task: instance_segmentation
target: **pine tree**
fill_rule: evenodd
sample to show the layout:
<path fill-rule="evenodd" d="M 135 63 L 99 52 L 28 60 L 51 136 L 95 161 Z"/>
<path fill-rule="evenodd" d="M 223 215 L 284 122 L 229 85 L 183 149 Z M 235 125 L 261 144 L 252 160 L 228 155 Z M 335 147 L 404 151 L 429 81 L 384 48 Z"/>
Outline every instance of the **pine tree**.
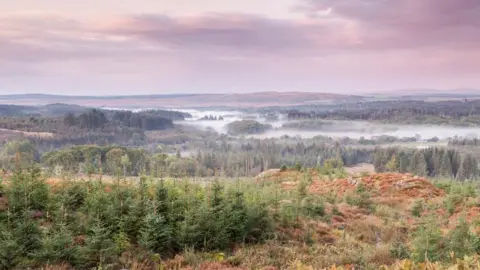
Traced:
<path fill-rule="evenodd" d="M 395 154 L 394 154 L 390 160 L 385 166 L 387 170 L 391 172 L 395 172 L 398 171 L 399 167 L 399 163 Z"/>
<path fill-rule="evenodd" d="M 401 173 L 405 173 L 409 171 L 410 165 L 410 161 L 408 157 L 405 153 L 406 152 L 401 151 L 399 154 L 399 172 Z"/>
<path fill-rule="evenodd" d="M 226 225 L 227 227 L 227 233 L 230 240 L 235 243 L 241 243 L 245 239 L 246 233 L 247 211 L 244 201 L 244 195 L 241 191 L 237 191 L 231 196 L 227 211 L 226 212 L 228 215 L 227 219 L 228 221 Z"/>
<path fill-rule="evenodd" d="M 477 179 L 479 171 L 477 159 L 472 155 L 470 154 L 469 153 L 466 157 L 469 170 L 469 179 Z"/>
<path fill-rule="evenodd" d="M 433 176 L 439 177 L 440 175 L 441 177 L 441 170 L 442 160 L 445 150 L 443 149 L 436 148 L 436 150 L 433 157 L 434 161 L 434 171 Z"/>
<path fill-rule="evenodd" d="M 459 152 L 454 150 L 453 150 L 450 155 L 451 156 L 452 172 L 454 178 L 457 174 L 460 167 L 461 162 L 462 158 Z"/>
<path fill-rule="evenodd" d="M 162 215 L 148 214 L 145 220 L 144 227 L 142 230 L 140 242 L 142 246 L 148 249 L 157 253 L 164 254 L 170 254 L 174 251 L 172 250 L 173 236 L 173 232 L 171 226 L 167 222 L 166 218 Z"/>
<path fill-rule="evenodd" d="M 470 231 L 470 227 L 464 218 L 461 218 L 458 224 L 455 229 L 450 231 L 449 235 L 447 237 L 448 241 L 447 242 L 447 247 L 450 252 L 454 252 L 456 258 L 462 258 L 469 255 L 476 254 L 478 250 L 478 245 L 480 241 L 476 235 Z"/>
<path fill-rule="evenodd" d="M 67 227 L 62 224 L 60 224 L 59 228 L 44 236 L 41 242 L 42 247 L 39 251 L 34 254 L 34 256 L 38 261 L 45 262 L 55 263 L 70 262 L 74 262 L 74 258 L 78 248 L 74 244 L 73 237 Z"/>
<path fill-rule="evenodd" d="M 456 179 L 460 181 L 464 181 L 469 178 L 469 174 L 468 169 L 469 171 L 468 164 L 468 160 L 465 159 L 467 158 L 463 158 L 461 162 L 460 167 L 457 173 Z"/>
<path fill-rule="evenodd" d="M 415 234 L 415 238 L 412 243 L 413 249 L 412 256 L 415 261 L 423 262 L 428 261 L 438 261 L 442 259 L 446 255 L 441 245 L 443 241 L 443 237 L 442 234 L 434 220 L 428 220 L 426 225 L 421 227 L 417 230 Z"/>
<path fill-rule="evenodd" d="M 389 161 L 385 161 L 385 159 L 384 150 L 380 148 L 377 148 L 375 151 L 373 160 L 374 166 L 376 172 L 384 172 L 385 170 L 385 164 Z"/>
<path fill-rule="evenodd" d="M 4 225 L 0 223 L 0 269 L 13 269 L 19 264 L 21 260 L 23 255 L 21 243 L 18 240 L 13 233 L 13 229 L 8 226 L 1 226 Z"/>
<path fill-rule="evenodd" d="M 411 171 L 415 174 L 419 176 L 427 176 L 427 164 L 425 158 L 425 157 L 421 151 L 415 151 L 415 152 L 412 159 L 411 166 Z"/>
<path fill-rule="evenodd" d="M 443 177 L 451 178 L 453 177 L 453 173 L 451 157 L 449 151 L 445 151 L 443 156 L 439 173 L 440 173 L 439 175 Z"/>
<path fill-rule="evenodd" d="M 111 232 L 109 231 L 102 225 L 100 220 L 96 220 L 96 221 L 89 229 L 88 235 L 85 242 L 85 245 L 80 248 L 76 259 L 76 263 L 82 265 L 82 266 L 87 268 L 98 266 L 102 267 L 106 264 L 112 262 L 115 256 L 115 246 L 111 236 Z"/>
<path fill-rule="evenodd" d="M 434 164 L 434 154 L 435 150 L 431 148 L 426 149 L 422 150 L 425 156 L 425 157 L 427 164 L 427 171 L 429 176 L 434 175 L 434 169 L 435 171 Z"/>

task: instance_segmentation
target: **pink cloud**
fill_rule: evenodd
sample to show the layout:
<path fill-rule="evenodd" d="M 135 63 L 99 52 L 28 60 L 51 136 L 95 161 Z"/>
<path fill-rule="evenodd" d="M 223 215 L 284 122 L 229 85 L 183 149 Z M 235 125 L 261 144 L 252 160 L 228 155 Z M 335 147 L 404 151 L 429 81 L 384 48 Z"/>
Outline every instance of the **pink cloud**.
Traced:
<path fill-rule="evenodd" d="M 143 82 L 153 89 L 159 85 L 173 89 L 190 89 L 192 85 L 204 89 L 234 89 L 276 90 L 281 87 L 290 90 L 330 91 L 334 89 L 391 88 L 425 87 L 443 85 L 480 87 L 476 74 L 480 68 L 480 0 L 303 0 L 301 8 L 296 9 L 309 16 L 281 19 L 260 15 L 233 13 L 215 13 L 192 16 L 169 16 L 164 14 L 107 16 L 98 21 L 76 20 L 53 14 L 32 14 L 0 15 L 0 76 L 12 78 L 16 73 L 27 75 L 43 71 L 50 76 L 49 82 L 57 80 L 57 72 L 67 83 L 69 78 L 87 83 L 95 76 L 106 85 L 111 85 L 107 78 L 115 78 L 115 82 L 126 88 L 127 84 L 119 81 L 129 74 L 133 77 L 127 81 Z"/>
<path fill-rule="evenodd" d="M 203 16 L 189 17 L 170 17 L 163 15 L 154 15 L 132 16 L 103 30 L 107 33 L 123 36 L 134 37 L 140 40 L 144 40 L 176 50 L 192 50 L 215 53 L 219 53 L 264 56 L 275 54 L 287 56 L 317 55 L 323 53 L 322 50 L 331 49 L 336 46 L 335 42 L 342 39 L 342 33 L 332 25 L 323 25 L 307 20 L 287 20 L 273 19 L 261 16 L 245 14 L 208 14 Z"/>
<path fill-rule="evenodd" d="M 0 56 L 23 59 L 27 58 L 40 59 L 74 57 L 109 57 L 156 53 L 216 55 L 223 58 L 248 57 L 319 57 L 332 54 L 357 53 L 367 50 L 391 50 L 423 48 L 446 49 L 464 49 L 475 50 L 480 42 L 480 0 L 404 0 L 400 1 L 394 0 L 377 1 L 373 0 L 305 0 L 302 10 L 309 14 L 321 14 L 320 16 L 301 19 L 275 19 L 258 15 L 232 13 L 228 14 L 208 14 L 186 17 L 175 17 L 164 15 L 133 15 L 124 17 L 107 24 L 81 22 L 53 15 L 28 15 L 0 17 L 0 46 L 7 48 Z"/>
<path fill-rule="evenodd" d="M 321 14 L 326 10 L 330 10 L 329 17 L 338 18 L 357 26 L 358 34 L 361 39 L 362 48 L 371 49 L 396 49 L 422 47 L 477 47 L 480 42 L 480 1 L 476 0 L 387 0 L 380 1 L 376 0 L 305 0 L 302 10 L 310 15 Z M 325 16 L 319 16 L 319 20 L 325 19 Z"/>

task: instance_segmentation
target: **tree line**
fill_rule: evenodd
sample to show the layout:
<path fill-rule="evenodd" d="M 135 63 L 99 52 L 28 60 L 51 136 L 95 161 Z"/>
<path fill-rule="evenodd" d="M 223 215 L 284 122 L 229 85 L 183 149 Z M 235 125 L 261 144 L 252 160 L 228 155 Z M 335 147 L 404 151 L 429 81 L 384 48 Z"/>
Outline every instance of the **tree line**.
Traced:
<path fill-rule="evenodd" d="M 168 129 L 173 127 L 173 120 L 163 116 L 167 113 L 161 113 L 154 111 L 139 112 L 135 113 L 131 111 L 116 111 L 109 113 L 96 109 L 92 109 L 77 116 L 72 113 L 67 113 L 64 117 L 63 121 L 66 126 L 92 130 L 93 129 L 101 129 L 106 127 L 107 125 L 122 128 L 122 127 L 135 128 L 146 130 L 161 130 Z M 171 112 L 171 117 L 174 119 L 185 119 L 180 115 Z"/>
<path fill-rule="evenodd" d="M 142 173 L 156 177 L 168 176 L 181 177 L 186 176 L 207 177 L 217 175 L 232 177 L 239 176 L 255 176 L 268 169 L 279 168 L 283 165 L 291 167 L 298 164 L 303 167 L 315 167 L 322 166 L 328 159 L 337 159 L 347 166 L 355 165 L 359 163 L 370 163 L 373 155 L 373 149 L 345 147 L 338 144 L 292 143 L 278 142 L 272 139 L 266 140 L 248 140 L 242 143 L 235 141 L 204 141 L 202 147 L 193 145 L 189 153 L 179 148 L 177 153 L 166 154 L 160 149 L 146 149 L 120 146 L 112 144 L 103 146 L 93 145 L 80 145 L 42 153 L 37 149 L 35 144 L 29 141 L 11 141 L 5 145 L 5 149 L 0 159 L 0 164 L 3 168 L 11 171 L 15 168 L 17 159 L 24 165 L 40 164 L 50 173 L 60 175 L 67 173 L 72 174 L 94 174 L 101 173 L 119 176 L 135 176 Z"/>
<path fill-rule="evenodd" d="M 476 138 L 470 138 L 454 137 L 449 140 L 448 143 L 449 146 L 480 146 L 480 139 Z"/>
<path fill-rule="evenodd" d="M 309 108 L 295 109 L 286 111 L 289 120 L 302 119 L 325 119 L 348 120 L 383 121 L 393 123 L 418 123 L 441 124 L 449 124 L 466 126 L 480 124 L 480 101 L 476 100 L 468 101 L 452 101 L 430 102 L 414 100 L 401 100 L 397 101 L 386 101 L 364 102 L 353 104 L 345 104 L 333 105 L 329 107 L 315 109 Z"/>
<path fill-rule="evenodd" d="M 479 169 L 477 159 L 471 154 L 464 154 L 455 149 L 439 148 L 415 149 L 416 150 L 397 148 L 376 148 L 374 155 L 373 162 L 376 171 L 380 172 L 389 171 L 394 171 L 402 173 L 410 172 L 420 176 L 439 177 L 451 179 L 453 178 L 461 181 L 468 180 L 474 180 L 479 178 Z"/>

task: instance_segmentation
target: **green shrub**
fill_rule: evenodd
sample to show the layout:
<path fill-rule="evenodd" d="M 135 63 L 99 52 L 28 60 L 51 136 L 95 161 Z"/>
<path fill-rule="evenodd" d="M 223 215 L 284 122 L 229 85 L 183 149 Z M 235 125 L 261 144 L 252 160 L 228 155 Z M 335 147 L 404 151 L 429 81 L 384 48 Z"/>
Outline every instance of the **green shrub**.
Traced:
<path fill-rule="evenodd" d="M 480 240 L 475 234 L 471 232 L 469 225 L 464 218 L 461 218 L 458 223 L 456 227 L 447 235 L 447 245 L 448 251 L 453 252 L 456 258 L 462 258 L 469 255 L 476 254 L 480 251 Z"/>
<path fill-rule="evenodd" d="M 423 200 L 416 200 L 412 205 L 410 210 L 412 215 L 416 217 L 420 217 L 422 213 L 424 210 L 424 204 Z"/>
<path fill-rule="evenodd" d="M 302 205 L 302 209 L 304 214 L 309 217 L 314 218 L 324 217 L 325 215 L 325 205 L 323 200 L 324 199 L 316 197 L 310 196 L 306 198 L 305 198 Z"/>
<path fill-rule="evenodd" d="M 375 206 L 371 198 L 371 196 L 362 183 L 360 183 L 357 187 L 354 193 L 347 194 L 345 198 L 347 204 L 360 207 L 361 208 L 368 210 L 373 213 Z"/>
<path fill-rule="evenodd" d="M 408 247 L 405 243 L 400 242 L 396 242 L 391 246 L 390 251 L 390 253 L 393 258 L 400 260 L 406 259 L 410 258 L 410 251 Z"/>
<path fill-rule="evenodd" d="M 299 171 L 299 173 L 302 169 L 302 165 L 299 163 L 298 162 L 295 166 L 295 170 Z"/>
<path fill-rule="evenodd" d="M 444 200 L 444 204 L 449 214 L 452 215 L 455 213 L 457 205 L 461 203 L 463 201 L 463 197 L 461 195 L 457 194 L 450 194 L 446 196 Z"/>
<path fill-rule="evenodd" d="M 440 230 L 438 226 L 433 218 L 430 218 L 425 221 L 426 225 L 420 227 L 414 234 L 414 238 L 412 244 L 412 257 L 415 261 L 422 262 L 429 260 L 430 261 L 439 261 L 448 257 L 448 255 L 445 251 L 443 244 L 444 243 L 444 239 Z"/>

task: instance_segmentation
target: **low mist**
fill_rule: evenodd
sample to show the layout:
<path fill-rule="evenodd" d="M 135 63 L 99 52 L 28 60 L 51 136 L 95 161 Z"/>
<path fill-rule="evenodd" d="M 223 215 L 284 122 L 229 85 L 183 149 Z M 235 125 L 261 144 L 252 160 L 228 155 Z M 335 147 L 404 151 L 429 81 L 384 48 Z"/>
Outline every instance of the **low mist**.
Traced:
<path fill-rule="evenodd" d="M 401 125 L 385 124 L 357 121 L 338 121 L 318 120 L 287 120 L 284 115 L 279 115 L 278 120 L 268 120 L 259 114 L 248 114 L 238 111 L 211 111 L 189 110 L 178 110 L 190 113 L 193 117 L 185 121 L 180 121 L 175 123 L 182 125 L 188 125 L 203 129 L 211 129 L 219 133 L 226 133 L 226 125 L 235 121 L 239 121 L 245 119 L 251 119 L 263 124 L 267 123 L 273 126 L 273 129 L 261 134 L 247 135 L 247 137 L 262 138 L 278 138 L 287 135 L 291 137 L 299 136 L 303 138 L 312 138 L 316 136 L 326 136 L 336 138 L 349 137 L 353 139 L 358 139 L 362 137 L 366 139 L 383 135 L 399 137 L 417 137 L 421 140 L 426 140 L 436 137 L 442 140 L 457 136 L 462 137 L 480 137 L 480 128 L 426 125 Z M 317 127 L 304 127 L 305 122 L 313 122 L 315 121 L 322 123 Z M 212 117 L 218 120 L 200 120 L 206 117 Z"/>

